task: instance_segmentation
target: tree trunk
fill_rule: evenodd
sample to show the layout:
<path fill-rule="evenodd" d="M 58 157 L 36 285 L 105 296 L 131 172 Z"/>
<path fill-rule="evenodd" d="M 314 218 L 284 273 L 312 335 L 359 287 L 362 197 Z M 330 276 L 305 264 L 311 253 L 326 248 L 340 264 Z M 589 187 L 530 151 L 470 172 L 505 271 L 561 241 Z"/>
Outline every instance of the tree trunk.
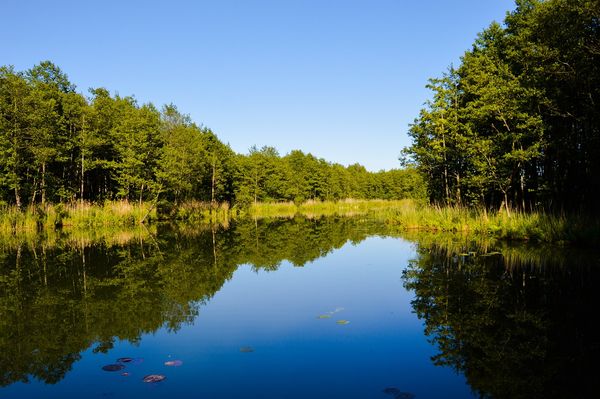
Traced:
<path fill-rule="evenodd" d="M 506 212 L 509 217 L 511 216 L 509 207 L 507 191 L 504 190 L 503 192 L 504 198 L 504 204 Z"/>
<path fill-rule="evenodd" d="M 214 204 L 215 202 L 215 191 L 216 171 L 216 159 L 213 159 L 212 170 L 211 189 L 211 204 Z"/>
<path fill-rule="evenodd" d="M 85 159 L 84 154 L 82 148 L 81 157 L 81 163 L 80 190 L 80 201 L 82 205 L 84 201 L 84 175 L 85 171 L 84 166 Z"/>
<path fill-rule="evenodd" d="M 34 177 L 34 181 L 32 187 L 32 192 L 30 204 L 32 207 L 35 203 L 35 200 L 37 192 L 37 181 L 35 175 Z"/>
<path fill-rule="evenodd" d="M 524 179 L 525 171 L 521 169 L 520 183 L 521 197 L 522 209 L 524 212 L 526 207 L 525 198 L 525 184 Z"/>
<path fill-rule="evenodd" d="M 46 196 L 45 176 L 46 172 L 46 164 L 44 161 L 42 164 L 41 189 L 41 202 L 43 206 L 45 204 Z"/>
<path fill-rule="evenodd" d="M 141 208 L 143 196 L 144 184 L 141 185 L 139 200 L 139 204 Z"/>
<path fill-rule="evenodd" d="M 460 180 L 460 174 L 458 173 L 456 173 L 456 182 L 457 186 L 456 197 L 457 203 L 460 207 L 462 201 L 461 200 Z"/>
<path fill-rule="evenodd" d="M 15 200 L 17 208 L 20 208 L 21 206 L 21 198 L 20 196 L 18 187 L 15 187 Z"/>

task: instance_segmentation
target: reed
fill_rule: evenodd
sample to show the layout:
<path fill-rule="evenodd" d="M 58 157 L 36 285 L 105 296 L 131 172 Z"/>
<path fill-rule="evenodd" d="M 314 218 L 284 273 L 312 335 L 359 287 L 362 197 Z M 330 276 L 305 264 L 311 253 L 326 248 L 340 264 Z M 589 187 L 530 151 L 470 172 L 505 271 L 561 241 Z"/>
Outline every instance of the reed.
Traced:
<path fill-rule="evenodd" d="M 457 232 L 474 233 L 494 237 L 498 239 L 555 243 L 572 243 L 595 244 L 600 242 L 600 219 L 581 214 L 561 215 L 555 215 L 541 211 L 531 212 L 510 211 L 487 212 L 483 210 L 458 207 L 414 206 L 394 210 L 386 217 L 386 222 L 391 225 L 403 230 L 408 230 L 412 229 L 435 232 Z"/>

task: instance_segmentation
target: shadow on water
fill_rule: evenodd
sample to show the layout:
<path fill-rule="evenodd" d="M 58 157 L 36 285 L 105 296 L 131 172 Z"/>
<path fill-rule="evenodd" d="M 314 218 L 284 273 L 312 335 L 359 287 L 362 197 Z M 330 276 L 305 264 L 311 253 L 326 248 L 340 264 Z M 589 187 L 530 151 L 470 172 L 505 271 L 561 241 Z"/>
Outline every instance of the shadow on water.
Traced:
<path fill-rule="evenodd" d="M 394 235 L 383 224 L 362 217 L 346 218 L 333 217 L 317 219 L 296 218 L 291 220 L 242 220 L 227 226 L 158 225 L 153 231 L 142 228 L 130 231 L 84 233 L 0 243 L 0 387 L 36 379 L 52 385 L 62 380 L 87 349 L 107 353 L 119 339 L 139 344 L 142 336 L 162 328 L 174 331 L 196 320 L 202 304 L 211 299 L 232 276 L 240 265 L 249 264 L 256 269 L 276 270 L 285 259 L 298 267 L 324 256 L 349 242 L 356 244 L 368 237 Z M 469 236 L 402 233 L 402 237 L 415 243 L 416 255 L 404 272 L 404 286 L 414 292 L 413 309 L 424 322 L 425 333 L 439 352 L 432 360 L 437 365 L 451 367 L 464 374 L 473 391 L 482 397 L 505 398 L 581 397 L 587 389 L 599 387 L 593 371 L 600 347 L 597 331 L 594 327 L 597 299 L 594 291 L 600 282 L 599 253 L 595 251 L 508 244 Z"/>
<path fill-rule="evenodd" d="M 464 375 L 472 389 L 481 397 L 500 398 L 570 398 L 595 396 L 600 386 L 596 373 L 600 346 L 600 335 L 595 327 L 598 301 L 597 292 L 600 281 L 600 253 L 596 250 L 491 243 L 485 240 L 470 237 L 450 236 L 435 238 L 415 235 L 411 238 L 417 242 L 417 255 L 404 272 L 404 285 L 416 295 L 411 304 L 418 317 L 424 320 L 425 332 L 439 352 L 432 359 L 435 365 L 451 367 Z"/>

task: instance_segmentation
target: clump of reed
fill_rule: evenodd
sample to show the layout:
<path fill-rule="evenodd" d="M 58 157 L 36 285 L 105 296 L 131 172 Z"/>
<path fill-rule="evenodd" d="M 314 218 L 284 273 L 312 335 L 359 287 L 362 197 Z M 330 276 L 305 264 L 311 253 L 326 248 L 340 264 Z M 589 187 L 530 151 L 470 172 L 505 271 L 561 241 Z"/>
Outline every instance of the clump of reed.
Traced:
<path fill-rule="evenodd" d="M 62 225 L 66 226 L 85 227 L 116 226 L 129 226 L 138 224 L 156 219 L 156 211 L 154 207 L 151 203 L 122 201 L 107 201 L 102 204 L 80 203 L 73 203 L 65 206 L 66 213 L 62 220 Z"/>
<path fill-rule="evenodd" d="M 416 206 L 396 209 L 386 216 L 386 221 L 391 225 L 396 226 L 404 230 L 412 229 L 436 232 L 465 232 L 486 235 L 505 240 L 516 240 L 555 243 L 587 243 L 592 244 L 600 242 L 600 220 L 596 217 L 592 217 L 582 214 L 556 215 L 541 211 L 528 212 L 512 211 L 489 211 L 460 207 Z"/>

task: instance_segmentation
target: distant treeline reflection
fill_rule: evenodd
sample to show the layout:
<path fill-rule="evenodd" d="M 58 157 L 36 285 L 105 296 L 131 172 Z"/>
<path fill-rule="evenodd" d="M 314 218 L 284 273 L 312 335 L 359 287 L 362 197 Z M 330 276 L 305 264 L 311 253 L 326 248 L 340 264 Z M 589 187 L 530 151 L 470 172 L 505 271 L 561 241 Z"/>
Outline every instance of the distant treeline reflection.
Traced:
<path fill-rule="evenodd" d="M 390 236 L 389 226 L 365 217 L 335 217 L 310 219 L 297 216 L 293 219 L 238 220 L 228 226 L 191 224 L 142 226 L 132 230 L 61 235 L 9 241 L 0 244 L 0 386 L 37 379 L 47 383 L 59 382 L 90 347 L 95 352 L 107 352 L 118 339 L 139 343 L 143 335 L 164 327 L 174 332 L 199 316 L 201 305 L 214 296 L 241 264 L 264 270 L 277 270 L 284 260 L 300 267 L 349 243 L 359 243 L 371 235 Z M 590 375 L 600 347 L 597 333 L 592 327 L 595 299 L 593 292 L 599 281 L 598 257 L 575 249 L 565 250 L 523 245 L 516 246 L 482 237 L 452 234 L 429 234 L 404 232 L 402 237 L 416 243 L 417 255 L 404 272 L 405 285 L 415 293 L 413 307 L 418 316 L 424 319 L 427 333 L 439 350 L 434 364 L 451 366 L 465 375 L 473 390 L 484 397 L 570 397 L 598 381 Z"/>
<path fill-rule="evenodd" d="M 313 220 L 298 218 L 293 220 L 256 221 L 252 220 L 240 221 L 226 229 L 222 226 L 159 226 L 157 233 L 142 228 L 124 232 L 113 237 L 100 234 L 60 237 L 28 242 L 16 241 L 0 244 L 0 386 L 5 386 L 18 381 L 27 382 L 32 376 L 49 384 L 60 381 L 80 357 L 80 353 L 91 347 L 96 352 L 107 352 L 116 340 L 140 341 L 142 334 L 152 332 L 164 326 L 171 330 L 178 330 L 183 323 L 191 322 L 198 314 L 200 305 L 212 297 L 243 263 L 257 268 L 275 271 L 284 259 L 299 267 L 322 256 L 348 242 L 359 243 L 378 228 L 365 219 L 322 218 Z"/>

